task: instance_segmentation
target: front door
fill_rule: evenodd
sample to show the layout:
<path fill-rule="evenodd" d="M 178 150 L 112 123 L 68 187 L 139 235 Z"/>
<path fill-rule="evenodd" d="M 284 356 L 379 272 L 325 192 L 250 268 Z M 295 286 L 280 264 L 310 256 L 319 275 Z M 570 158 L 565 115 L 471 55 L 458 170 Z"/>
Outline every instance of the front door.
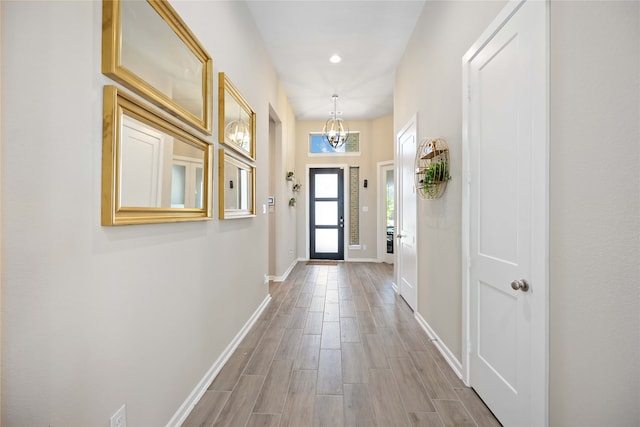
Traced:
<path fill-rule="evenodd" d="M 310 168 L 309 172 L 310 194 L 309 200 L 310 236 L 310 259 L 344 260 L 344 211 L 343 188 L 343 169 L 337 168 Z"/>
<path fill-rule="evenodd" d="M 416 119 L 415 117 L 397 134 L 398 182 L 398 211 L 396 228 L 397 246 L 397 271 L 398 289 L 400 294 L 415 312 L 417 306 L 417 245 L 416 238 L 417 232 L 416 209 L 417 205 L 414 175 L 414 163 L 416 151 Z"/>
<path fill-rule="evenodd" d="M 546 124 L 546 7 L 544 2 L 527 1 L 509 4 L 492 26 L 465 57 L 465 65 L 468 114 L 465 124 L 468 128 L 469 180 L 469 246 L 468 283 L 469 289 L 470 383 L 504 426 L 546 426 L 546 350 L 547 246 L 547 178 L 548 172 Z"/>

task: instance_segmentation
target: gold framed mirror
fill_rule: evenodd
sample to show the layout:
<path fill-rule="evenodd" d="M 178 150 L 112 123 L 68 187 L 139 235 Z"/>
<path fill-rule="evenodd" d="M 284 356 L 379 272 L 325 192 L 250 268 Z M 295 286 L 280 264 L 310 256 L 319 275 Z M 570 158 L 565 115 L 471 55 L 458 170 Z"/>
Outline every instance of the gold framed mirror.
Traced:
<path fill-rule="evenodd" d="M 218 125 L 219 141 L 228 146 L 240 154 L 252 160 L 255 160 L 255 113 L 244 98 L 233 84 L 225 73 L 219 72 L 219 90 L 218 109 L 219 121 Z"/>
<path fill-rule="evenodd" d="M 101 222 L 103 226 L 201 220 L 212 219 L 209 194 L 211 147 L 206 141 L 154 112 L 131 95 L 119 90 L 114 86 L 106 85 L 104 89 L 102 173 L 102 201 Z"/>
<path fill-rule="evenodd" d="M 208 134 L 212 134 L 212 59 L 189 29 L 166 0 L 103 0 L 102 63 L 102 72 L 183 121 Z"/>
<path fill-rule="evenodd" d="M 218 181 L 219 215 L 220 219 L 230 219 L 251 217 L 255 217 L 255 167 L 234 157 L 227 154 L 224 149 L 219 149 L 219 172 Z"/>

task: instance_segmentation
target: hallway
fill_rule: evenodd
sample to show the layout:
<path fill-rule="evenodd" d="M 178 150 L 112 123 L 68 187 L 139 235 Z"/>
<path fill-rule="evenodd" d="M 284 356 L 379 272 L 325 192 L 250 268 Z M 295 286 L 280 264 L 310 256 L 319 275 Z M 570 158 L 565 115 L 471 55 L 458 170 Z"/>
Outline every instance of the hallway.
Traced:
<path fill-rule="evenodd" d="M 477 396 L 460 381 L 417 323 L 407 305 L 392 289 L 393 267 L 385 264 L 363 263 L 340 263 L 336 266 L 299 263 L 285 282 L 270 284 L 272 301 L 226 364 L 184 423 L 183 427 L 210 426 L 283 426 L 291 427 L 316 426 L 413 426 L 417 427 L 456 426 L 494 427 L 500 425 Z"/>

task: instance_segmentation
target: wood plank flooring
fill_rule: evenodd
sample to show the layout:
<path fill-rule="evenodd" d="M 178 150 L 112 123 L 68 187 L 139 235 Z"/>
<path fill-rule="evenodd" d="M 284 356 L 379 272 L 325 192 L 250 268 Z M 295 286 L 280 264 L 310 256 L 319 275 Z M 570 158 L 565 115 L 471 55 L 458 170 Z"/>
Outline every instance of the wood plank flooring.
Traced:
<path fill-rule="evenodd" d="M 405 427 L 500 427 L 499 423 L 474 392 L 462 383 L 414 319 L 412 311 L 392 289 L 393 266 L 371 263 L 340 263 L 336 266 L 299 263 L 284 283 L 270 283 L 271 302 L 186 420 L 182 427 L 226 426 L 231 427 Z"/>

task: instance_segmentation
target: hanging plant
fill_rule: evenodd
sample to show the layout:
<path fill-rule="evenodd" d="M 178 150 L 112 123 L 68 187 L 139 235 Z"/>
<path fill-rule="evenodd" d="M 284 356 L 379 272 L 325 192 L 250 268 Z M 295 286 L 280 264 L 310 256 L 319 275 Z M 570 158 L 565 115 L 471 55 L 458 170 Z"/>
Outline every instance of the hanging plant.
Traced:
<path fill-rule="evenodd" d="M 288 171 L 286 177 L 287 181 L 292 181 L 294 178 L 294 172 L 292 171 Z"/>
<path fill-rule="evenodd" d="M 449 170 L 449 151 L 445 140 L 441 138 L 425 138 L 420 144 L 416 154 L 415 167 L 416 172 L 415 183 L 418 195 L 424 199 L 436 199 L 442 196 L 446 188 L 447 182 L 452 179 Z"/>
<path fill-rule="evenodd" d="M 293 207 L 294 206 L 296 205 L 296 199 L 295 197 L 291 197 L 289 200 L 289 206 Z"/>
<path fill-rule="evenodd" d="M 302 186 L 302 184 L 298 183 L 297 183 L 293 185 L 292 190 L 294 192 L 299 192 L 301 190 Z"/>
<path fill-rule="evenodd" d="M 447 162 L 443 159 L 438 162 L 433 162 L 429 164 L 424 173 L 424 177 L 422 181 L 425 191 L 431 186 L 450 180 L 451 178 L 448 171 Z"/>

